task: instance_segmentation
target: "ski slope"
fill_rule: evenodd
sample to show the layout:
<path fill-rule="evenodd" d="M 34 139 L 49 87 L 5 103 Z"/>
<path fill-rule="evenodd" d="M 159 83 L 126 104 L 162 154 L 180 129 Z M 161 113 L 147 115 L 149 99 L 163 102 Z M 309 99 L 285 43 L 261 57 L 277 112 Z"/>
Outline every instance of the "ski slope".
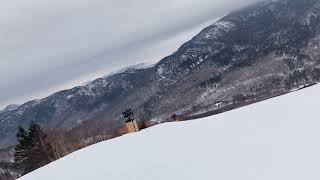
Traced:
<path fill-rule="evenodd" d="M 320 86 L 318 85 L 306 89 L 229 112 L 195 121 L 163 124 L 135 134 L 126 135 L 116 139 L 97 144 L 77 152 L 21 178 L 21 180 L 135 180 L 251 180 L 299 180 L 303 179 L 314 180 L 320 180 Z"/>

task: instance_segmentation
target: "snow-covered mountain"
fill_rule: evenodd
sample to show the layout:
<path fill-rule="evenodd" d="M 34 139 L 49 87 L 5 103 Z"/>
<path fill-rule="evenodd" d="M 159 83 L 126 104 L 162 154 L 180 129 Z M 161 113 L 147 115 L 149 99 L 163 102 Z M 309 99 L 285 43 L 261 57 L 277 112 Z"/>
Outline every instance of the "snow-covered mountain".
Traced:
<path fill-rule="evenodd" d="M 222 112 L 276 96 L 284 94 L 298 88 L 320 82 L 319 40 L 320 34 L 320 2 L 316 0 L 268 0 L 228 15 L 206 28 L 191 40 L 183 45 L 173 54 L 163 59 L 153 67 L 142 69 L 130 69 L 126 71 L 98 79 L 86 85 L 59 92 L 40 100 L 31 101 L 19 106 L 16 110 L 0 113 L 0 148 L 15 144 L 15 132 L 18 125 L 26 126 L 33 120 L 46 127 L 69 129 L 90 121 L 108 122 L 110 129 L 118 128 L 123 122 L 119 120 L 122 111 L 130 107 L 140 119 L 145 120 L 156 119 L 160 121 L 167 121 L 172 114 L 182 115 L 185 119 L 192 119 Z"/>
<path fill-rule="evenodd" d="M 0 113 L 3 112 L 13 111 L 17 109 L 20 105 L 12 104 L 13 105 L 9 105 L 2 110 L 0 110 Z"/>
<path fill-rule="evenodd" d="M 92 179 L 97 180 L 111 179 L 116 180 L 159 180 L 176 179 L 193 180 L 197 179 L 208 180 L 217 179 L 222 180 L 259 180 L 282 180 L 286 179 L 295 180 L 307 179 L 316 180 L 320 178 L 319 170 L 320 166 L 320 146 L 318 142 L 320 135 L 319 126 L 320 86 L 318 85 L 306 89 L 222 114 L 195 121 L 163 124 L 135 134 L 126 135 L 110 141 L 100 143 L 79 151 L 27 175 L 19 180 L 37 180 L 41 179 L 50 180 L 60 179 L 67 180 L 71 179 L 82 180 Z"/>

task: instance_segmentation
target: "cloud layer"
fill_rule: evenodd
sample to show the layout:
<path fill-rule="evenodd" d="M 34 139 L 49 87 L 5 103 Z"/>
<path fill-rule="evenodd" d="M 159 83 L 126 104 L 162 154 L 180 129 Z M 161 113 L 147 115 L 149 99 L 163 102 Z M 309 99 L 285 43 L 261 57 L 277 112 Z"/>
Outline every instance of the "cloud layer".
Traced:
<path fill-rule="evenodd" d="M 257 1 L 257 0 L 143 0 L 134 1 L 130 0 L 54 0 L 27 0 L 23 1 L 15 0 L 2 0 L 0 9 L 0 108 L 11 103 L 19 103 L 48 95 L 60 89 L 68 88 L 97 77 L 124 66 L 145 62 L 154 62 L 171 53 L 181 44 L 186 41 L 215 19 L 222 16 L 231 11 Z"/>

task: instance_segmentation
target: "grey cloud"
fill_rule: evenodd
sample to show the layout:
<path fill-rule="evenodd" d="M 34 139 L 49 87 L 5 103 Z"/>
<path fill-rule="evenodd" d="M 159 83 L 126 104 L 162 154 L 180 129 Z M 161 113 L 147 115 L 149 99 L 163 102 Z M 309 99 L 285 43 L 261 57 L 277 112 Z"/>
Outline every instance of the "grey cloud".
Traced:
<path fill-rule="evenodd" d="M 4 0 L 0 8 L 0 108 L 10 103 L 20 103 L 33 98 L 45 96 L 61 88 L 69 88 L 82 82 L 109 72 L 114 69 L 144 61 L 159 61 L 161 56 L 168 55 L 178 47 L 175 41 L 181 42 L 191 37 L 179 36 L 188 31 L 190 36 L 194 35 L 192 29 L 200 26 L 204 23 L 222 16 L 234 9 L 240 8 L 258 0 L 158 0 L 67 0 L 27 0 L 23 1 L 13 0 Z"/>

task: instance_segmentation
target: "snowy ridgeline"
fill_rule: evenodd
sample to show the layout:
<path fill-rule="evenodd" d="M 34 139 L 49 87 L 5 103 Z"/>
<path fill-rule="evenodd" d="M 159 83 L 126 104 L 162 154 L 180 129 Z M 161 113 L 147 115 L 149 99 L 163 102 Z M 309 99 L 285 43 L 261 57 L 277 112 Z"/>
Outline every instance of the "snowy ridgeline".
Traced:
<path fill-rule="evenodd" d="M 178 123 L 170 123 L 157 126 L 135 134 L 128 135 L 92 146 L 72 154 L 24 177 L 20 180 L 52 180 L 61 179 L 66 180 L 70 179 L 83 180 L 103 180 L 107 179 L 118 180 L 193 180 L 197 179 L 206 180 L 216 179 L 221 180 L 246 180 L 250 179 L 257 180 L 283 180 L 320 179 L 320 146 L 319 142 L 320 130 L 319 108 L 320 104 L 320 85 L 309 88 L 276 98 L 229 112 L 195 121 Z"/>

